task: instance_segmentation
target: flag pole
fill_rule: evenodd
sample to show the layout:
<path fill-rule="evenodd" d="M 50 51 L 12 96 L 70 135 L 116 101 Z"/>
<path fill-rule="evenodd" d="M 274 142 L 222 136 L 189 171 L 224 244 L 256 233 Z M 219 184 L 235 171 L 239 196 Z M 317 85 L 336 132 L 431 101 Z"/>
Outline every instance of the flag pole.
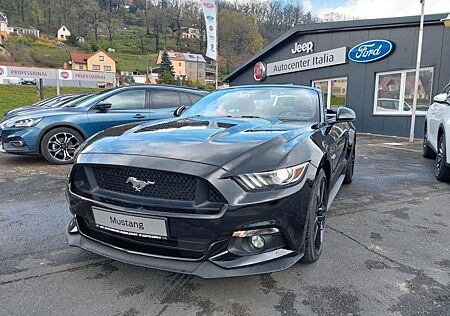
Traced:
<path fill-rule="evenodd" d="M 418 94 L 418 90 L 420 70 L 421 62 L 422 46 L 423 38 L 424 18 L 424 14 L 425 0 L 420 0 L 421 6 L 421 15 L 419 31 L 418 45 L 416 66 L 415 75 L 414 90 L 413 103 L 411 121 L 409 142 L 413 142 L 414 140 L 415 126 L 416 114 Z"/>
<path fill-rule="evenodd" d="M 219 35 L 218 28 L 218 1 L 215 1 L 216 17 L 216 34 L 217 38 L 216 43 L 216 50 L 217 54 L 216 55 L 215 80 L 215 87 L 217 91 L 218 89 L 218 72 L 219 54 L 219 49 L 218 51 L 219 44 L 218 33 Z"/>

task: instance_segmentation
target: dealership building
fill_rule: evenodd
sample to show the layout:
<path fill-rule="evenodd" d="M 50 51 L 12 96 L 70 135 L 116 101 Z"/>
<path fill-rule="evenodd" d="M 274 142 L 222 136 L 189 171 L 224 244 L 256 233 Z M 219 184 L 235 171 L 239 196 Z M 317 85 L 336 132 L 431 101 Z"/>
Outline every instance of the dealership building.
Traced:
<path fill-rule="evenodd" d="M 296 26 L 273 42 L 250 59 L 226 78 L 231 86 L 254 84 L 293 84 L 318 87 L 322 90 L 327 107 L 348 106 L 356 112 L 357 118 L 355 124 L 359 132 L 399 136 L 409 136 L 413 100 L 420 16 L 311 24 Z M 448 14 L 438 14 L 425 16 L 421 65 L 418 93 L 416 128 L 415 133 L 416 137 L 422 137 L 424 128 L 424 116 L 433 99 L 450 81 L 450 28 L 446 28 L 441 20 L 446 18 Z"/>

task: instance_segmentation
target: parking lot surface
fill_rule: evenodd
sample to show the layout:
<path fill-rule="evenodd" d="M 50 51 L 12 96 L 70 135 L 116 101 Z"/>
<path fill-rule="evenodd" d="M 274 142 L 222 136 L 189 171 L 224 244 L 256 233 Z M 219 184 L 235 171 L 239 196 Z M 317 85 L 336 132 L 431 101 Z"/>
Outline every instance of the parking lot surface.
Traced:
<path fill-rule="evenodd" d="M 297 264 L 286 271 L 265 275 L 224 279 L 203 279 L 196 277 L 131 266 L 67 246 L 65 232 L 70 216 L 64 196 L 64 187 L 69 166 L 50 166 L 41 158 L 11 156 L 0 153 L 0 315 L 244 315 L 446 315 L 450 314 L 450 185 L 436 181 L 433 174 L 434 161 L 421 158 L 421 143 L 407 143 L 405 139 L 359 135 L 357 145 L 357 161 L 353 183 L 342 188 L 328 213 L 324 249 L 321 259 L 313 265 Z"/>

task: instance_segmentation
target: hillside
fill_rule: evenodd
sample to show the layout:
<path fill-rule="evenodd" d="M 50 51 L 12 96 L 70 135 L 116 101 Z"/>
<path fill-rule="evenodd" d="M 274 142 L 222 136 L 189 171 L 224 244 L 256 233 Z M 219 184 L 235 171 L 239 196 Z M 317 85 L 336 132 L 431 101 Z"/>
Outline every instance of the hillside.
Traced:
<path fill-rule="evenodd" d="M 145 71 L 146 67 L 155 65 L 156 52 L 161 49 L 172 49 L 184 52 L 205 53 L 206 39 L 205 21 L 198 1 L 178 0 L 156 0 L 152 1 L 134 0 L 75 0 L 67 1 L 45 0 L 0 0 L 0 12 L 7 14 L 9 26 L 34 28 L 39 29 L 42 35 L 53 41 L 58 30 L 63 24 L 70 30 L 76 44 L 77 38 L 83 37 L 86 43 L 77 48 L 64 45 L 49 45 L 40 42 L 26 41 L 17 45 L 8 40 L 5 44 L 13 54 L 11 59 L 27 65 L 61 67 L 68 58 L 70 51 L 76 50 L 90 52 L 94 51 L 98 48 L 114 48 L 117 52 L 112 56 L 119 61 L 118 70 L 136 70 Z M 287 1 L 227 1 L 221 0 L 217 2 L 219 7 L 218 28 L 218 42 L 220 59 L 219 66 L 222 75 L 229 73 L 265 45 L 297 24 L 319 22 L 309 12 L 305 12 L 301 2 Z M 198 33 L 198 38 L 189 38 L 183 35 L 187 28 L 195 28 Z"/>

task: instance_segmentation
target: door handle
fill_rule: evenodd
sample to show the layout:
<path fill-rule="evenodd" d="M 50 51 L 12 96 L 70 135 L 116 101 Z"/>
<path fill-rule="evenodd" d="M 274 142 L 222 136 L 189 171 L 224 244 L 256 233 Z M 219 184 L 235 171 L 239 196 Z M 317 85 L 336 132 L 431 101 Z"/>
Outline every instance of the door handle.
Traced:
<path fill-rule="evenodd" d="M 133 116 L 133 118 L 140 119 L 147 117 L 146 116 L 141 114 L 137 114 Z"/>

